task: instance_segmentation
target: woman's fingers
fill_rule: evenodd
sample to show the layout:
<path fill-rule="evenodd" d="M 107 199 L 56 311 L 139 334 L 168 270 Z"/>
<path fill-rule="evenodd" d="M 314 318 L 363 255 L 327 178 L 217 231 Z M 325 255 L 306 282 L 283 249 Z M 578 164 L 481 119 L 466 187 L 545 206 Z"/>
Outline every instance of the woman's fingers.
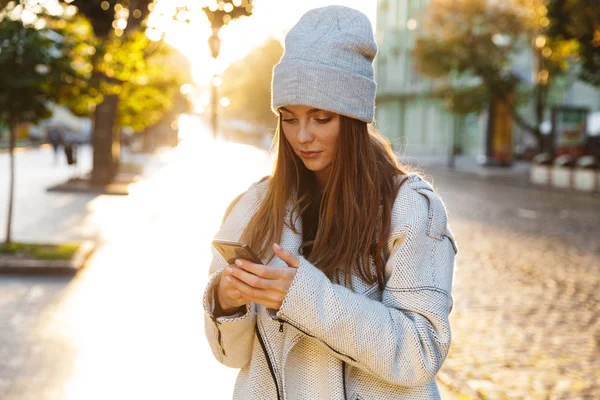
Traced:
<path fill-rule="evenodd" d="M 232 277 L 233 285 L 239 290 L 243 297 L 247 298 L 249 300 L 267 307 L 277 309 L 279 308 L 286 294 L 280 292 L 255 288 L 240 280 L 234 277 Z"/>
<path fill-rule="evenodd" d="M 287 291 L 295 275 L 296 270 L 285 266 L 268 266 L 253 264 L 245 261 L 242 264 L 238 264 L 241 268 L 232 268 L 231 272 L 231 276 L 239 279 L 253 287 L 263 289 L 281 291 Z M 257 275 L 253 273 L 247 272 L 248 270 L 258 272 L 264 271 L 268 269 L 270 271 L 266 274 L 271 278 L 266 279 L 262 276 Z M 250 267 L 246 264 L 252 264 Z M 258 269 L 257 266 L 262 268 Z"/>
<path fill-rule="evenodd" d="M 231 284 L 240 294 L 242 298 L 262 305 L 269 308 L 279 309 L 287 293 L 296 273 L 296 269 L 299 265 L 299 260 L 290 252 L 281 248 L 276 243 L 273 247 L 276 255 L 288 265 L 286 266 L 271 266 L 256 264 L 246 260 L 237 259 L 234 265 L 226 267 L 224 271 L 224 279 L 231 279 Z"/>
<path fill-rule="evenodd" d="M 250 300 L 246 299 L 238 289 L 234 286 L 233 281 L 234 278 L 230 275 L 230 271 L 226 271 L 231 267 L 226 267 L 223 273 L 219 287 L 218 293 L 220 303 L 223 308 L 229 308 L 238 307 L 245 304 Z"/>
<path fill-rule="evenodd" d="M 287 250 L 282 248 L 279 244 L 275 243 L 273 246 L 274 253 L 289 266 L 294 268 L 298 268 L 299 266 L 299 261 L 291 252 Z"/>
<path fill-rule="evenodd" d="M 224 278 L 223 276 L 224 285 L 225 285 L 224 289 L 228 291 L 231 296 L 236 296 L 241 297 L 241 293 L 237 290 L 233 284 L 233 278 L 230 276 L 225 276 Z"/>
<path fill-rule="evenodd" d="M 278 279 L 281 277 L 280 271 L 278 271 L 276 267 L 268 266 L 260 264 L 256 264 L 246 260 L 238 259 L 234 262 L 238 267 L 254 275 L 262 278 L 271 279 Z"/>
<path fill-rule="evenodd" d="M 242 281 L 248 285 L 255 288 L 264 289 L 277 289 L 276 280 L 265 279 L 260 276 L 248 272 L 241 267 L 239 268 L 232 268 L 231 276 L 236 278 Z M 248 262 L 244 264 L 249 264 Z"/>

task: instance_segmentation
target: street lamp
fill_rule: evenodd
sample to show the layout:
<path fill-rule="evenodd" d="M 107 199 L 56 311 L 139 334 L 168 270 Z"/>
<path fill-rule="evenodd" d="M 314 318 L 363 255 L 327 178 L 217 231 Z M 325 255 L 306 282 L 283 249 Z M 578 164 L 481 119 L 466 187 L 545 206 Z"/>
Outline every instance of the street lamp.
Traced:
<path fill-rule="evenodd" d="M 221 28 L 226 25 L 231 21 L 242 16 L 251 16 L 253 8 L 252 0 L 215 0 L 202 8 L 211 23 L 212 33 L 208 39 L 208 43 L 212 57 L 216 60 L 220 54 L 221 40 L 218 35 Z M 218 88 L 221 84 L 221 78 L 216 74 L 212 77 L 211 92 L 211 123 L 214 137 L 216 140 L 218 129 Z"/>
<path fill-rule="evenodd" d="M 212 56 L 214 59 L 218 58 L 218 57 L 220 53 L 221 39 L 219 38 L 218 33 L 220 28 L 213 28 L 212 31 L 212 35 L 209 37 L 208 42 L 211 52 Z"/>
<path fill-rule="evenodd" d="M 211 124 L 213 132 L 213 136 L 216 140 L 218 131 L 218 114 L 217 110 L 218 88 L 221 83 L 221 78 L 215 74 L 212 79 L 211 90 Z M 208 42 L 211 52 L 213 58 L 217 59 L 220 53 L 221 40 L 218 35 L 219 29 L 221 28 L 212 27 L 212 35 L 209 37 Z"/>
<path fill-rule="evenodd" d="M 211 124 L 213 132 L 213 136 L 216 140 L 218 131 L 218 88 L 221 84 L 222 80 L 217 74 L 214 74 L 211 83 Z"/>

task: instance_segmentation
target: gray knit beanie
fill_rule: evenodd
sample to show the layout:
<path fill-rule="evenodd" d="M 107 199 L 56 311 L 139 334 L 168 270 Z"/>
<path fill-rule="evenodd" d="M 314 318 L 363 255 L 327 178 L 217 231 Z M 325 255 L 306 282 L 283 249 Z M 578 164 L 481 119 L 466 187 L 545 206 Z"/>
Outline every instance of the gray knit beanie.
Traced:
<path fill-rule="evenodd" d="M 272 109 L 277 115 L 279 106 L 298 105 L 310 106 L 354 118 L 369 123 L 373 122 L 376 86 L 372 63 L 377 51 L 371 24 L 367 16 L 357 10 L 342 6 L 328 6 L 308 11 L 287 34 L 285 40 L 285 51 L 280 61 L 274 68 L 272 86 Z"/>

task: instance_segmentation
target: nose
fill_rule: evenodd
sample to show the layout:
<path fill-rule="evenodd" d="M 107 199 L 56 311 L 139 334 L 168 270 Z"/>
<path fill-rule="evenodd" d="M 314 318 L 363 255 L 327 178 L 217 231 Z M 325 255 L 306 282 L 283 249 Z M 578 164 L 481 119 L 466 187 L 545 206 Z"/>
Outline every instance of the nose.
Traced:
<path fill-rule="evenodd" d="M 314 137 L 310 131 L 308 124 L 303 123 L 305 124 L 301 124 L 298 130 L 297 135 L 297 139 L 298 143 L 302 144 L 309 143 L 314 139 Z"/>

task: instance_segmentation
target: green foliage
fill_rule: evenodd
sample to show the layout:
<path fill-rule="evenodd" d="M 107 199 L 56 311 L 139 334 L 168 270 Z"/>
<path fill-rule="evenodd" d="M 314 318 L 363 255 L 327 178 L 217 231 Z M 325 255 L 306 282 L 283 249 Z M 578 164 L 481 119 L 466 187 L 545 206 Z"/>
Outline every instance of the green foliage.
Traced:
<path fill-rule="evenodd" d="M 508 96 L 513 90 L 517 79 L 510 71 L 512 56 L 523 48 L 527 27 L 522 17 L 511 8 L 498 5 L 491 5 L 484 0 L 462 0 L 455 2 L 433 0 L 424 18 L 422 34 L 417 38 L 413 52 L 416 67 L 419 72 L 433 79 L 445 78 L 454 75 L 464 78 L 476 78 L 480 83 L 465 85 L 473 87 L 455 87 L 447 86 L 442 90 L 450 110 L 461 114 L 480 111 L 481 107 L 486 105 L 493 93 Z"/>
<path fill-rule="evenodd" d="M 84 88 L 90 71 L 89 56 L 78 41 L 73 41 L 73 35 L 60 27 L 37 29 L 32 26 L 26 26 L 19 20 L 14 20 L 6 16 L 0 20 L 0 120 L 12 125 L 21 122 L 36 122 L 51 115 L 50 107 L 51 103 L 59 103 Z"/>
<path fill-rule="evenodd" d="M 132 13 L 137 9 L 139 12 L 127 19 L 127 30 L 137 30 L 143 26 L 145 20 L 149 13 L 154 0 L 78 0 L 68 1 L 62 0 L 63 2 L 72 4 L 78 8 L 78 12 L 91 22 L 95 36 L 101 39 L 108 38 L 113 32 L 113 22 L 115 19 L 115 13 L 122 9 L 125 9 Z M 108 4 L 108 7 L 102 7 L 102 3 Z"/>
<path fill-rule="evenodd" d="M 595 86 L 600 86 L 600 7 L 597 0 L 548 0 L 548 17 L 550 21 L 550 26 L 548 30 L 548 36 L 558 44 L 568 48 L 573 55 L 577 58 L 581 66 L 580 78 Z"/>
<path fill-rule="evenodd" d="M 163 115 L 172 109 L 174 98 L 185 79 L 172 64 L 178 52 L 173 48 L 163 44 L 150 55 L 145 51 L 154 44 L 141 32 L 132 35 L 130 39 L 120 46 L 114 42 L 110 44 L 112 59 L 112 67 L 117 71 L 114 75 L 123 81 L 119 95 L 121 100 L 119 104 L 119 126 L 131 126 L 136 132 L 141 132 L 147 128 L 159 122 Z"/>
<path fill-rule="evenodd" d="M 484 85 L 481 84 L 473 86 L 455 87 L 446 86 L 436 90 L 435 95 L 442 100 L 448 110 L 453 113 L 460 115 L 466 115 L 475 112 L 479 112 L 490 102 L 490 94 L 488 88 Z"/>
<path fill-rule="evenodd" d="M 44 260 L 70 260 L 81 245 L 76 244 L 64 244 L 60 245 L 44 244 L 31 244 L 15 242 L 0 244 L 0 254 L 5 254 L 29 258 Z"/>
<path fill-rule="evenodd" d="M 37 19 L 45 21 L 45 29 L 37 29 L 32 26 L 24 26 L 22 22 L 8 17 L 18 6 L 12 1 L 0 15 L 0 120 L 10 125 L 21 121 L 36 122 L 51 115 L 51 103 L 63 104 L 76 115 L 90 117 L 105 94 L 116 93 L 120 95 L 119 123 L 140 131 L 156 123 L 173 105 L 173 98 L 184 78 L 177 73 L 178 68 L 170 68 L 168 59 L 177 51 L 162 43 L 156 43 L 149 40 L 141 28 L 153 1 L 110 1 L 110 8 L 104 10 L 101 6 L 101 1 L 75 1 L 69 3 L 78 7 L 78 13 L 72 18 L 48 15 L 41 12 Z M 128 29 L 121 35 L 117 35 L 112 28 L 116 4 L 129 5 L 132 14 L 136 8 L 139 12 L 128 17 Z M 107 23 L 111 28 L 105 33 Z"/>
<path fill-rule="evenodd" d="M 75 115 L 83 117 L 90 116 L 97 104 L 102 101 L 103 94 L 109 92 L 109 86 L 105 85 L 94 72 L 94 58 L 96 54 L 96 49 L 97 41 L 94 37 L 92 27 L 86 19 L 78 15 L 74 17 L 70 19 L 53 18 L 48 21 L 48 27 L 55 29 L 59 29 L 62 33 L 66 40 L 70 43 L 73 50 L 73 62 L 77 65 L 82 64 L 81 69 L 84 73 L 84 79 L 75 83 L 72 79 L 66 78 L 67 85 L 61 86 L 59 103 L 65 106 Z"/>
<path fill-rule="evenodd" d="M 170 76 L 163 66 L 159 65 L 150 65 L 147 72 L 146 77 L 147 81 L 135 80 L 130 81 L 124 84 L 120 97 L 122 99 L 119 106 L 119 125 L 132 127 L 134 131 L 141 132 L 147 128 L 159 122 L 163 115 L 173 107 L 174 98 L 180 86 L 180 80 L 174 76 Z"/>
<path fill-rule="evenodd" d="M 424 17 L 422 34 L 417 38 L 413 54 L 419 71 L 432 78 L 445 77 L 453 71 L 459 74 L 469 73 L 474 76 L 481 74 L 500 77 L 509 65 L 511 56 L 522 44 L 521 38 L 525 30 L 522 22 L 517 14 L 506 8 L 488 5 L 485 0 L 463 0 L 452 2 L 433 0 Z"/>
<path fill-rule="evenodd" d="M 221 87 L 221 96 L 230 98 L 230 106 L 225 109 L 224 113 L 226 117 L 251 121 L 262 126 L 272 126 L 276 119 L 270 106 L 272 71 L 274 66 L 280 59 L 283 53 L 283 48 L 280 42 L 274 39 L 268 39 L 263 45 L 254 49 L 244 58 L 230 65 L 223 75 L 223 83 Z"/>
<path fill-rule="evenodd" d="M 158 122 L 163 115 L 172 108 L 174 95 L 184 79 L 176 72 L 178 68 L 170 68 L 168 57 L 175 53 L 174 49 L 161 42 L 152 42 L 145 34 L 143 29 L 145 20 L 153 3 L 153 0 L 137 1 L 110 1 L 106 11 L 101 6 L 102 1 L 75 1 L 71 3 L 79 8 L 79 14 L 84 17 L 90 27 L 87 42 L 92 41 L 97 46 L 93 56 L 93 76 L 89 83 L 89 89 L 86 95 L 72 96 L 67 104 L 72 111 L 78 115 L 90 116 L 96 104 L 101 103 L 103 95 L 111 93 L 119 94 L 120 98 L 117 123 L 121 126 L 131 126 L 135 131 L 140 132 Z M 127 27 L 122 33 L 113 29 L 112 25 L 115 19 L 116 9 L 127 10 Z"/>

